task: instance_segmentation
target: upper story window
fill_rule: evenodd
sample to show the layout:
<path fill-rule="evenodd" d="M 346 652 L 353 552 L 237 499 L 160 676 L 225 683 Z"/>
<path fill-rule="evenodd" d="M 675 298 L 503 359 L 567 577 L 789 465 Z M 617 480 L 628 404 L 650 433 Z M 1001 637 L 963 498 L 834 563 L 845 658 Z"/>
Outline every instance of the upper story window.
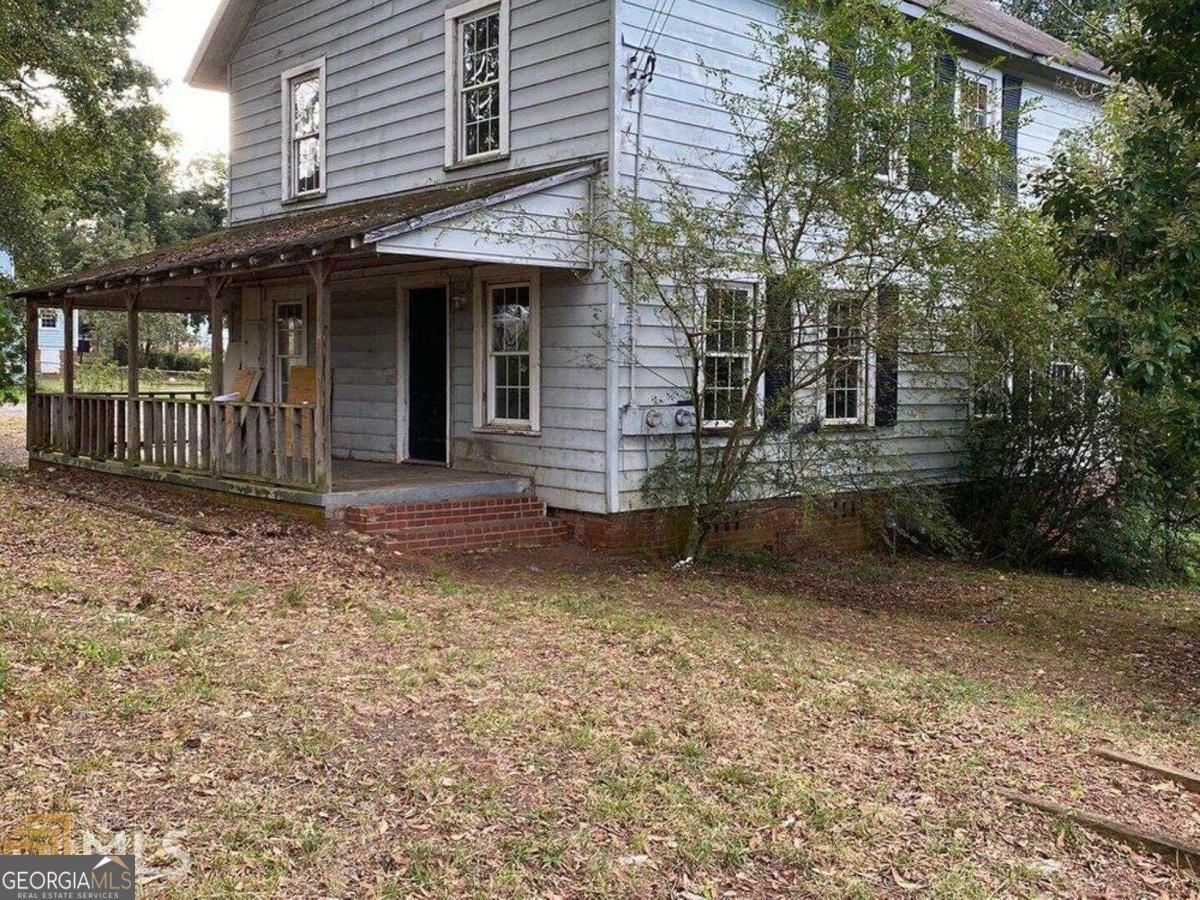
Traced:
<path fill-rule="evenodd" d="M 282 74 L 283 126 L 283 201 L 322 195 L 325 189 L 325 63 L 323 59 L 288 71 Z"/>
<path fill-rule="evenodd" d="M 508 63 L 509 49 L 508 0 L 473 0 L 446 12 L 446 165 L 450 166 L 462 163 L 480 162 L 503 156 L 508 152 L 509 104 Z"/>
<path fill-rule="evenodd" d="M 996 121 L 996 110 L 994 81 L 990 76 L 965 71 L 960 81 L 958 110 L 960 118 L 964 126 L 972 129 L 985 131 L 994 130 Z"/>
<path fill-rule="evenodd" d="M 40 325 L 43 328 L 52 328 L 57 327 L 58 321 L 57 311 L 53 310 L 42 310 L 39 315 Z"/>

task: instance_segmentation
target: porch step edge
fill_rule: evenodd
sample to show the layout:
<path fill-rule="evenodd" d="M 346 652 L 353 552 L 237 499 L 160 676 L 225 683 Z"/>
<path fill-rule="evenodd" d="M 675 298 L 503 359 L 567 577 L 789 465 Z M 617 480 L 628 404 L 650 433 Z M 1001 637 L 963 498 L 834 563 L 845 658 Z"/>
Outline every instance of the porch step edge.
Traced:
<path fill-rule="evenodd" d="M 543 516 L 536 518 L 491 522 L 469 525 L 455 524 L 406 529 L 382 534 L 385 549 L 396 552 L 477 551 L 510 548 L 524 549 L 559 545 L 568 541 L 573 533 L 570 524 Z"/>
<path fill-rule="evenodd" d="M 365 508 L 375 506 L 395 506 L 412 504 L 433 503 L 523 495 L 530 495 L 532 484 L 528 478 L 517 476 L 496 476 L 458 483 L 444 483 L 340 492 L 334 492 L 324 495 L 324 504 L 327 512 L 343 512 L 352 508 Z"/>

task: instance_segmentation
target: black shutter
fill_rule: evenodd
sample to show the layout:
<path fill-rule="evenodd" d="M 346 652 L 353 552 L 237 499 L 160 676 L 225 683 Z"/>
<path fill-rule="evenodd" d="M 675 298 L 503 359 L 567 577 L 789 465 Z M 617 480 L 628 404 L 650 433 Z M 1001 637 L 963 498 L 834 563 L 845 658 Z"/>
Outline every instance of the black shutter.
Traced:
<path fill-rule="evenodd" d="M 896 425 L 898 408 L 898 370 L 899 342 L 898 323 L 899 289 L 894 285 L 882 285 L 879 290 L 877 300 L 877 311 L 878 335 L 876 351 L 875 382 L 875 426 L 880 427 L 890 427 Z"/>
<path fill-rule="evenodd" d="M 845 48 L 831 50 L 829 64 L 831 77 L 829 85 L 828 127 L 833 138 L 831 146 L 835 155 L 831 161 L 833 170 L 840 172 L 845 168 L 852 168 L 856 154 L 852 151 L 848 153 L 844 152 L 845 144 L 853 140 L 852 125 L 847 114 L 847 107 L 854 91 L 854 76 L 849 62 L 853 57 L 853 50 Z"/>
<path fill-rule="evenodd" d="M 778 279 L 768 279 L 765 302 L 765 376 L 764 395 L 765 427 L 772 431 L 786 431 L 790 427 L 792 407 L 792 384 L 794 376 L 795 321 L 794 316 L 794 306 L 791 296 Z"/>
<path fill-rule="evenodd" d="M 952 160 L 953 147 L 945 147 L 935 156 L 934 146 L 936 138 L 930 123 L 914 115 L 910 144 L 909 173 L 909 185 L 912 190 L 923 191 L 931 189 L 927 171 L 936 159 L 944 166 L 948 166 Z M 923 88 L 931 91 L 935 101 L 944 104 L 950 117 L 955 114 L 957 62 L 953 54 L 945 53 L 934 62 L 932 83 Z"/>
<path fill-rule="evenodd" d="M 938 101 L 942 105 L 947 116 L 952 122 L 956 114 L 957 60 L 952 54 L 946 53 L 941 56 L 937 65 L 937 80 Z M 954 147 L 949 145 L 941 148 L 940 164 L 943 169 L 949 168 L 953 162 Z"/>
<path fill-rule="evenodd" d="M 1019 175 L 1018 169 L 1019 149 L 1020 111 L 1022 102 L 1023 80 L 1019 77 L 1004 73 L 1003 78 L 1002 107 L 1002 138 L 1009 151 L 1009 157 L 1006 161 L 1000 177 L 1000 188 L 1002 195 L 1017 198 Z"/>

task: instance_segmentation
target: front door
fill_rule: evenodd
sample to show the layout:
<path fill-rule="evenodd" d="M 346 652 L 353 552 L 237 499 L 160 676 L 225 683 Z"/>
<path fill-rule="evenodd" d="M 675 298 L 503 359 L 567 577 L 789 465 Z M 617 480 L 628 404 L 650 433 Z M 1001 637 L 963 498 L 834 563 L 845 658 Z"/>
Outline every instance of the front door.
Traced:
<path fill-rule="evenodd" d="M 409 458 L 415 461 L 447 463 L 447 296 L 445 287 L 413 288 L 409 293 L 408 313 L 409 383 Z"/>

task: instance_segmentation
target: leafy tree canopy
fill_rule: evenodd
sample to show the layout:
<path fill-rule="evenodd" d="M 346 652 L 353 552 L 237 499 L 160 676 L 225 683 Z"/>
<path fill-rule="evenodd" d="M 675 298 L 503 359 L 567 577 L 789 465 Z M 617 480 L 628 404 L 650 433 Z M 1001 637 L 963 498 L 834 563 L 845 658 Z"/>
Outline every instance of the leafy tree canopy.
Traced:
<path fill-rule="evenodd" d="M 1130 20 L 1109 39 L 1103 54 L 1119 77 L 1101 119 L 1091 133 L 1063 149 L 1037 183 L 1042 209 L 1052 225 L 1056 252 L 1071 280 L 1073 311 L 1083 323 L 1083 348 L 1102 361 L 1108 385 L 1120 402 L 1143 412 L 1142 427 L 1122 436 L 1122 476 L 1137 487 L 1138 503 L 1154 502 L 1153 523 L 1189 537 L 1200 520 L 1200 85 L 1200 3 L 1195 0 L 1129 0 Z"/>
<path fill-rule="evenodd" d="M 135 203 L 139 184 L 128 174 L 139 169 L 152 172 L 163 144 L 163 110 L 151 100 L 156 81 L 148 69 L 132 58 L 129 41 L 143 12 L 142 0 L 0 0 L 0 157 L 5 161 L 0 170 L 0 244 L 12 254 L 19 278 L 33 281 L 53 271 L 53 255 L 45 253 L 49 229 L 43 213 L 49 204 L 68 204 L 90 215 L 127 209 Z"/>
<path fill-rule="evenodd" d="M 1069 43 L 1076 44 L 1095 52 L 1125 4 L 1125 0 L 1000 0 L 999 5 L 1007 12 Z"/>

